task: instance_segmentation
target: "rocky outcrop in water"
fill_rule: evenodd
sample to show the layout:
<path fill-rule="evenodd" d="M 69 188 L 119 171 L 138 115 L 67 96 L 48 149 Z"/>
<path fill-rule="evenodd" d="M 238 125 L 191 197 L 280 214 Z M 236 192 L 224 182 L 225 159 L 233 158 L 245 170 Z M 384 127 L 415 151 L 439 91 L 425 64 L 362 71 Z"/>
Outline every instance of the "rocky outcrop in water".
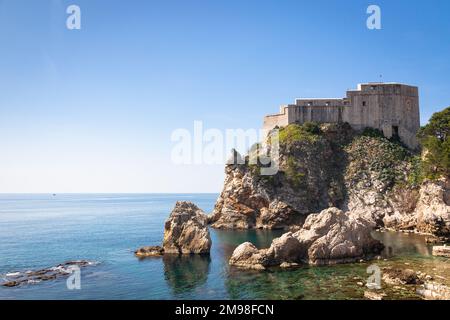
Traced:
<path fill-rule="evenodd" d="M 135 255 L 140 258 L 152 257 L 156 257 L 161 256 L 164 254 L 164 250 L 162 247 L 158 246 L 144 246 L 146 247 L 142 247 L 135 251 Z"/>
<path fill-rule="evenodd" d="M 423 284 L 423 281 L 415 271 L 411 269 L 406 269 L 390 268 L 388 267 L 383 269 L 383 274 L 382 278 L 387 284 L 394 285 L 410 285 Z"/>
<path fill-rule="evenodd" d="M 178 201 L 175 206 L 171 214 L 165 224 L 163 247 L 165 253 L 177 253 L 181 254 L 200 253 L 209 253 L 211 246 L 211 240 L 208 228 L 208 218 L 206 214 L 194 204 L 192 202 Z"/>
<path fill-rule="evenodd" d="M 450 287 L 444 285 L 431 282 L 426 282 L 421 288 L 417 289 L 417 293 L 427 300 L 450 300 Z"/>
<path fill-rule="evenodd" d="M 344 124 L 322 124 L 319 128 L 292 124 L 280 130 L 279 172 L 272 176 L 264 176 L 260 174 L 261 166 L 253 164 L 250 160 L 256 151 L 251 151 L 245 158 L 245 163 L 226 166 L 224 188 L 217 201 L 210 219 L 214 228 L 235 229 L 262 228 L 275 229 L 302 225 L 309 214 L 331 207 L 337 207 L 355 216 L 373 222 L 375 226 L 395 230 L 406 230 L 432 234 L 441 237 L 450 237 L 450 180 L 445 178 L 432 182 L 414 183 L 414 176 L 416 167 L 413 153 L 398 143 L 389 140 L 372 131 L 365 133 L 356 132 Z"/>
<path fill-rule="evenodd" d="M 351 128 L 345 125 L 326 125 L 322 135 L 315 133 L 315 129 L 304 129 L 294 124 L 281 130 L 280 137 L 280 147 L 278 165 L 280 169 L 277 174 L 270 176 L 260 175 L 261 167 L 251 160 L 263 154 L 266 150 L 259 145 L 246 156 L 244 164 L 235 164 L 227 165 L 225 171 L 226 175 L 223 190 L 216 203 L 211 219 L 214 228 L 235 229 L 262 228 L 273 229 L 286 228 L 293 225 L 301 225 L 309 213 L 318 212 L 332 206 L 341 206 L 345 199 L 342 173 L 345 163 L 345 157 L 341 150 L 340 143 L 349 139 L 352 133 Z"/>
<path fill-rule="evenodd" d="M 402 288 L 406 290 L 413 290 L 419 296 L 427 300 L 450 300 L 450 288 L 444 284 L 436 282 L 433 276 L 419 271 L 415 271 L 411 269 L 406 269 L 391 267 L 386 267 L 382 269 L 382 278 L 386 285 L 396 288 Z M 446 279 L 437 275 L 434 277 Z"/>
<path fill-rule="evenodd" d="M 69 261 L 58 265 L 54 267 L 47 268 L 36 270 L 35 271 L 31 270 L 24 272 L 14 272 L 8 273 L 2 277 L 5 281 L 0 285 L 7 287 L 14 287 L 27 284 L 35 284 L 39 283 L 43 281 L 55 280 L 64 277 L 68 277 L 73 271 L 75 267 L 81 268 L 94 265 L 97 263 L 84 260 L 78 260 L 76 261 Z"/>
<path fill-rule="evenodd" d="M 435 256 L 445 257 L 450 258 L 450 246 L 443 245 L 445 246 L 434 246 L 432 250 L 432 254 Z"/>
<path fill-rule="evenodd" d="M 166 222 L 164 228 L 164 237 L 162 247 L 158 246 L 151 246 L 143 247 L 135 251 L 135 255 L 140 258 L 160 256 L 164 254 L 198 254 L 209 253 L 211 246 L 211 240 L 208 225 L 208 216 L 192 202 L 182 201 L 178 201 Z"/>
<path fill-rule="evenodd" d="M 374 256 L 382 251 L 383 245 L 378 241 L 372 238 L 371 233 L 373 226 L 367 221 L 348 214 L 336 208 L 329 208 L 318 214 L 309 215 L 301 229 L 294 233 L 288 232 L 273 241 L 270 248 L 258 250 L 254 245 L 248 242 L 242 244 L 235 249 L 229 261 L 230 265 L 253 269 L 264 269 L 271 266 L 278 266 L 283 264 L 304 263 L 315 265 L 335 264 L 339 263 L 352 262 Z"/>

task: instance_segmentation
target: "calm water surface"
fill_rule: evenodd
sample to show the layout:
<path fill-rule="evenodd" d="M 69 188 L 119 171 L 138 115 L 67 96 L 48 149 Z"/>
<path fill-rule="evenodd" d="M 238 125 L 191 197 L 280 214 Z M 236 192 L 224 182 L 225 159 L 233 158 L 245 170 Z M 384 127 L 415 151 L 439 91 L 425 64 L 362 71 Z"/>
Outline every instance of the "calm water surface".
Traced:
<path fill-rule="evenodd" d="M 192 201 L 208 213 L 212 210 L 218 194 L 88 194 L 55 195 L 0 195 L 0 278 L 9 272 L 30 270 L 54 266 L 67 260 L 82 259 L 100 262 L 96 265 L 82 269 L 81 290 L 67 290 L 65 279 L 11 288 L 0 287 L 0 299 L 361 299 L 365 289 L 355 284 L 367 278 L 366 269 L 369 263 L 361 263 L 328 267 L 303 267 L 292 270 L 275 269 L 265 272 L 245 271 L 227 266 L 228 259 L 235 247 L 245 241 L 250 241 L 259 247 L 268 247 L 273 238 L 281 235 L 282 231 L 227 231 L 211 230 L 212 247 L 210 256 L 168 256 L 139 260 L 134 257 L 133 251 L 140 246 L 161 244 L 164 222 L 177 200 Z M 431 248 L 425 244 L 422 236 L 391 233 L 374 233 L 375 237 L 383 241 L 387 247 L 382 260 L 374 261 L 380 266 L 403 266 L 450 278 L 450 268 L 446 259 L 431 257 L 430 252 Z M 417 298 L 414 291 L 397 288 L 384 288 L 389 298 Z"/>

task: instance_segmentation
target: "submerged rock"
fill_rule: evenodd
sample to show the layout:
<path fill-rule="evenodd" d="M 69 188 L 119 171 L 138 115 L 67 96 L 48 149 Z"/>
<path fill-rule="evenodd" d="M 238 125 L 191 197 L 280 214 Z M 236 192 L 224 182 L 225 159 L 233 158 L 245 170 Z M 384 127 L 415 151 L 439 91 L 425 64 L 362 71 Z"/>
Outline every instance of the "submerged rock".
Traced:
<path fill-rule="evenodd" d="M 440 284 L 429 282 L 424 284 L 421 288 L 417 289 L 417 294 L 421 295 L 423 297 L 428 300 L 450 300 L 450 288 L 447 286 Z"/>
<path fill-rule="evenodd" d="M 168 286 L 172 289 L 175 294 L 181 294 L 189 292 L 194 292 L 207 281 L 209 272 L 211 259 L 209 255 L 181 255 L 167 254 L 162 257 L 162 261 L 164 266 L 164 278 Z"/>
<path fill-rule="evenodd" d="M 29 284 L 35 284 L 44 281 L 53 280 L 61 277 L 68 276 L 72 273 L 74 267 L 85 267 L 97 264 L 86 260 L 76 260 L 74 261 L 68 261 L 53 267 L 41 269 L 35 271 L 17 272 L 8 273 L 2 277 L 6 280 L 0 285 L 7 287 L 15 287 L 20 285 Z"/>
<path fill-rule="evenodd" d="M 162 247 L 158 246 L 148 246 L 140 248 L 134 252 L 136 256 L 141 258 L 146 257 L 151 257 L 160 256 L 164 254 L 164 250 Z"/>
<path fill-rule="evenodd" d="M 437 256 L 446 257 L 450 257 L 450 246 L 443 245 L 445 246 L 433 246 L 432 253 L 433 255 Z"/>
<path fill-rule="evenodd" d="M 383 270 L 383 279 L 387 284 L 394 285 L 413 285 L 422 284 L 423 281 L 414 270 L 410 269 L 385 268 Z"/>
<path fill-rule="evenodd" d="M 352 262 L 371 257 L 381 252 L 383 248 L 382 244 L 370 235 L 373 225 L 362 219 L 356 218 L 336 208 L 329 208 L 318 214 L 313 214 L 309 216 L 300 230 L 294 233 L 290 232 L 284 234 L 279 238 L 273 240 L 270 248 L 258 250 L 253 244 L 247 242 L 237 247 L 231 257 L 229 263 L 235 266 L 254 269 L 264 269 L 270 266 L 289 265 L 297 263 L 305 263 L 315 265 L 320 265 Z"/>
<path fill-rule="evenodd" d="M 206 214 L 194 204 L 192 202 L 178 201 L 165 224 L 163 247 L 165 253 L 170 253 L 187 254 L 194 253 L 198 254 L 205 253 L 209 253 L 211 246 L 211 240 L 208 228 L 208 218 Z"/>
<path fill-rule="evenodd" d="M 386 296 L 386 294 L 381 292 L 377 292 L 368 290 L 364 292 L 364 296 L 366 299 L 373 300 L 383 300 Z"/>

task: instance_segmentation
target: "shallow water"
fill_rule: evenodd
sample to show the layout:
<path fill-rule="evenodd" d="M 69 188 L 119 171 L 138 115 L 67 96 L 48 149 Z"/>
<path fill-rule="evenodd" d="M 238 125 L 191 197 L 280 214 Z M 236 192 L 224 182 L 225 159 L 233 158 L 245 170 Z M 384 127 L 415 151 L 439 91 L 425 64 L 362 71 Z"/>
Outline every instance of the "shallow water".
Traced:
<path fill-rule="evenodd" d="M 365 269 L 373 263 L 381 266 L 397 266 L 419 270 L 445 278 L 441 282 L 449 284 L 450 267 L 447 259 L 431 257 L 431 247 L 426 245 L 422 236 L 393 233 L 373 233 L 387 245 L 382 259 L 371 262 L 324 267 L 302 267 L 290 270 L 273 269 L 265 272 L 245 271 L 228 266 L 228 259 L 235 247 L 245 241 L 250 241 L 259 247 L 268 247 L 273 238 L 282 235 L 281 231 L 252 230 L 248 231 L 233 231 L 211 230 L 213 244 L 210 256 L 168 256 L 140 260 L 134 257 L 133 251 L 140 246 L 161 244 L 164 222 L 177 200 L 191 200 L 207 212 L 212 211 L 217 194 L 195 194 L 191 195 L 161 194 L 110 195 L 106 194 L 74 195 L 0 195 L 0 275 L 54 266 L 67 260 L 82 259 L 99 262 L 98 265 L 82 269 L 81 280 L 81 290 L 67 290 L 65 278 L 12 288 L 0 287 L 0 299 L 362 299 L 365 289 L 356 283 L 365 282 L 368 276 Z M 387 287 L 383 289 L 391 299 L 417 298 L 414 289 Z"/>

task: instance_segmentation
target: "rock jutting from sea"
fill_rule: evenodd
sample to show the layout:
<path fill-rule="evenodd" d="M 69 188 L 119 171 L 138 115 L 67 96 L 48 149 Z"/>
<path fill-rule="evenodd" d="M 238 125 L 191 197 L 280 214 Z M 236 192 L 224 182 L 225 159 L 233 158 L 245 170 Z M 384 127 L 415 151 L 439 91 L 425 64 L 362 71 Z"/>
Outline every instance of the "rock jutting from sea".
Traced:
<path fill-rule="evenodd" d="M 182 201 L 178 201 L 164 225 L 164 237 L 162 246 L 149 246 L 140 248 L 134 252 L 138 258 L 160 256 L 164 254 L 204 254 L 209 253 L 211 246 L 211 240 L 208 228 L 208 218 L 206 214 L 192 202 Z"/>
<path fill-rule="evenodd" d="M 82 268 L 95 265 L 98 263 L 85 260 L 75 260 L 73 261 L 68 261 L 53 267 L 46 268 L 37 270 L 29 270 L 25 272 L 11 272 L 3 275 L 4 282 L 0 284 L 5 287 L 15 287 L 27 284 L 36 284 L 45 281 L 55 280 L 64 277 L 68 277 L 74 272 L 75 268 Z"/>
<path fill-rule="evenodd" d="M 376 228 L 386 228 L 397 231 L 414 231 L 433 235 L 445 240 L 450 238 L 450 179 L 446 177 L 429 181 L 417 182 L 417 155 L 399 143 L 388 139 L 373 130 L 357 132 L 345 123 L 306 125 L 291 124 L 278 130 L 280 143 L 278 164 L 279 172 L 272 176 L 264 176 L 260 174 L 261 166 L 249 161 L 263 149 L 258 145 L 252 148 L 242 164 L 230 164 L 226 166 L 224 187 L 217 201 L 210 219 L 212 227 L 222 229 L 249 229 L 253 228 L 276 229 L 289 229 L 294 226 L 301 227 L 309 214 L 321 211 L 330 207 L 336 207 L 354 216 L 363 218 L 373 223 Z"/>
<path fill-rule="evenodd" d="M 380 253 L 384 247 L 382 243 L 372 238 L 371 233 L 373 226 L 370 222 L 364 219 L 355 217 L 336 208 L 329 208 L 318 214 L 310 214 L 301 228 L 295 232 L 288 232 L 273 241 L 269 249 L 258 249 L 252 244 L 248 242 L 239 245 L 234 251 L 228 263 L 237 267 L 262 270 L 272 266 L 290 267 L 303 263 L 314 265 L 323 265 L 353 262 L 363 259 L 372 258 Z"/>

